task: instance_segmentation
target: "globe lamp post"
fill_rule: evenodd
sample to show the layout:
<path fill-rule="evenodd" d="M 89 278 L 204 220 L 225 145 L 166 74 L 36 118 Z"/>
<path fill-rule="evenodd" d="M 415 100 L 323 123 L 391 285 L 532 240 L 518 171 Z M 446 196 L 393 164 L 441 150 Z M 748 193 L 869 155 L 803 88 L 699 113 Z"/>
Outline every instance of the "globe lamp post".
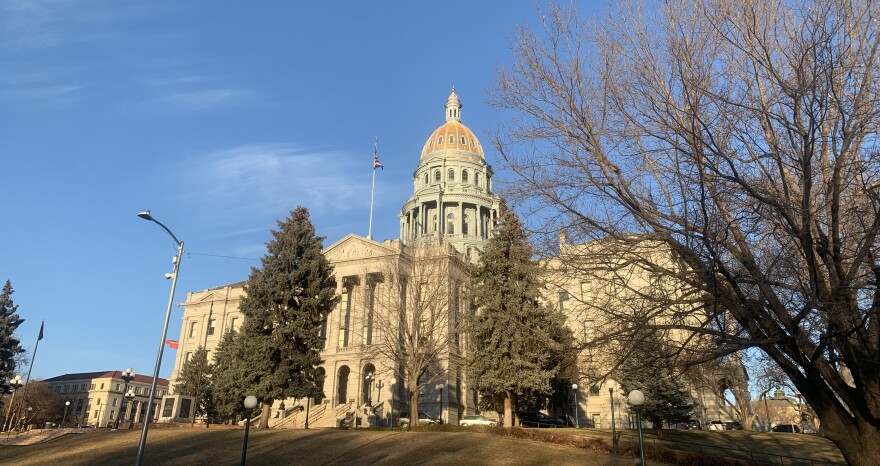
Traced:
<path fill-rule="evenodd" d="M 11 411 L 15 400 L 15 396 L 18 388 L 20 388 L 24 383 L 20 375 L 16 375 L 14 378 L 10 379 L 9 383 L 12 389 L 12 395 L 3 424 L 2 429 L 4 431 L 13 427 L 12 422 L 10 418 Z"/>
<path fill-rule="evenodd" d="M 134 378 L 135 374 L 133 372 L 132 368 L 129 367 L 122 373 L 121 377 L 124 381 L 124 387 L 122 392 L 125 394 L 128 392 L 128 386 L 130 382 Z M 122 416 L 117 416 L 114 428 L 118 430 L 120 418 Z M 127 395 L 122 395 L 125 396 L 127 399 Z"/>
<path fill-rule="evenodd" d="M 646 466 L 644 443 L 643 440 L 641 414 L 642 407 L 645 401 L 645 395 L 639 390 L 632 390 L 628 396 L 628 402 L 633 408 L 636 414 L 636 422 L 637 424 L 641 466 Z"/>
<path fill-rule="evenodd" d="M 256 397 L 252 395 L 246 397 L 244 401 L 244 405 L 246 412 L 246 417 L 245 430 L 242 453 L 241 462 L 241 466 L 245 466 L 249 432 L 249 428 L 253 409 L 256 408 L 258 402 Z"/>
<path fill-rule="evenodd" d="M 59 427 L 60 428 L 64 426 L 66 419 L 66 415 L 69 405 L 71 404 L 70 401 L 65 401 L 63 414 L 62 421 Z"/>
<path fill-rule="evenodd" d="M 133 391 L 129 390 L 124 396 L 128 402 L 129 422 L 129 429 L 133 429 L 134 420 L 133 418 L 135 414 L 133 408 L 133 401 L 136 395 Z M 117 417 L 117 428 L 118 424 L 119 417 Z"/>
<path fill-rule="evenodd" d="M 574 413 L 575 427 L 579 429 L 578 407 L 578 391 L 577 393 L 578 385 L 575 383 L 571 385 L 574 392 Z"/>

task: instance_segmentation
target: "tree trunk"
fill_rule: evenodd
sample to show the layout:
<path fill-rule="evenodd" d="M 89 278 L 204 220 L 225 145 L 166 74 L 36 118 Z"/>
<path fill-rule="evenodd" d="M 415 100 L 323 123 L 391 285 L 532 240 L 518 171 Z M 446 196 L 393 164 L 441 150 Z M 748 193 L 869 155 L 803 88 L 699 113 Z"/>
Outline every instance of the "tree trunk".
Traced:
<path fill-rule="evenodd" d="M 268 399 L 264 399 L 260 416 L 259 424 L 257 427 L 260 429 L 268 429 L 268 425 L 271 414 L 271 408 L 273 400 L 270 398 Z"/>
<path fill-rule="evenodd" d="M 512 408 L 512 398 L 511 394 L 509 390 L 505 391 L 504 406 L 504 427 L 514 427 L 514 422 Z"/>
<path fill-rule="evenodd" d="M 418 408 L 419 388 L 417 384 L 415 384 L 415 390 L 411 391 L 410 400 L 410 406 L 409 413 L 410 423 L 409 427 L 410 429 L 414 426 L 418 426 L 419 424 Z"/>

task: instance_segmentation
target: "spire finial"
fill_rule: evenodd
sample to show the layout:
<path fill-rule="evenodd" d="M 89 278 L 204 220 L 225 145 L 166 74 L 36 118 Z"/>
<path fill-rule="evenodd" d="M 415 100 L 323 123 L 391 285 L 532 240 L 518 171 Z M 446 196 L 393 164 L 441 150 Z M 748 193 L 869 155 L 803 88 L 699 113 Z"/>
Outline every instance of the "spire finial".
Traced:
<path fill-rule="evenodd" d="M 454 85 L 453 84 L 451 93 L 448 98 L 445 106 L 446 112 L 446 120 L 447 122 L 451 120 L 457 121 L 461 120 L 460 114 L 460 110 L 463 106 L 459 100 L 456 94 Z"/>

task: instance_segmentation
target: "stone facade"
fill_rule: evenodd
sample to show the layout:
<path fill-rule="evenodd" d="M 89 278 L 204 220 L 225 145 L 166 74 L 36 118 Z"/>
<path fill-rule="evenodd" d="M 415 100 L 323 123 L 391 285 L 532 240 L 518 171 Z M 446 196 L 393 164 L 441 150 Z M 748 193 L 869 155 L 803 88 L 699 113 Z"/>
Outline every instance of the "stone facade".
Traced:
<path fill-rule="evenodd" d="M 129 421 L 142 422 L 146 416 L 146 407 L 149 399 L 152 377 L 136 374 L 128 384 L 123 380 L 121 371 L 106 371 L 104 372 L 76 373 L 63 375 L 44 380 L 49 390 L 63 400 L 71 402 L 67 415 L 69 419 L 73 419 L 80 425 L 87 425 L 99 427 L 114 426 L 118 417 L 120 421 Z M 157 382 L 157 395 L 154 401 L 153 420 L 157 419 L 156 408 L 161 397 L 168 393 L 168 380 L 159 378 Z M 131 403 L 123 397 L 128 390 L 135 394 Z"/>

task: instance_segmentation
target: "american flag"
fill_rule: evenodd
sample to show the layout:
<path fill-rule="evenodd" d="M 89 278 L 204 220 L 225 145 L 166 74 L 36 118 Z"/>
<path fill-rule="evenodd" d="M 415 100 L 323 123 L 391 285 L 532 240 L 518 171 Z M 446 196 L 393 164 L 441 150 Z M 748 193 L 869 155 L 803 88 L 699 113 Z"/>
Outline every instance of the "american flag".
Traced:
<path fill-rule="evenodd" d="M 374 167 L 373 165 L 374 170 L 377 168 L 382 168 L 384 171 L 384 166 L 380 163 L 379 158 L 377 151 L 377 148 L 374 148 L 374 157 L 373 155 L 374 161 Z"/>

